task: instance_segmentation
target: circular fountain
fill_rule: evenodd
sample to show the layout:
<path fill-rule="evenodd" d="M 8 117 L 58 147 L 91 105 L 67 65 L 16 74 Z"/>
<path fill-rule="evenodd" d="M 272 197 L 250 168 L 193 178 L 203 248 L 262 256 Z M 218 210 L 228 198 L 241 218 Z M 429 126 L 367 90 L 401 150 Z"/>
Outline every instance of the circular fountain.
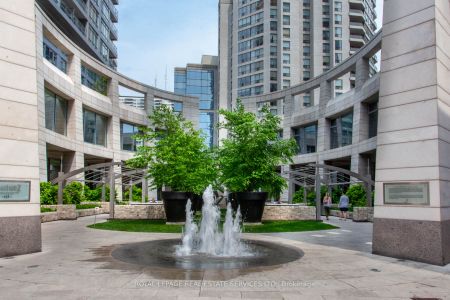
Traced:
<path fill-rule="evenodd" d="M 195 222 L 190 200 L 186 206 L 186 220 L 181 241 L 177 239 L 158 240 L 124 245 L 113 250 L 111 254 L 114 259 L 123 262 L 144 267 L 173 270 L 198 271 L 219 270 L 223 276 L 227 277 L 224 271 L 229 270 L 244 270 L 249 271 L 272 266 L 280 265 L 300 259 L 303 255 L 302 251 L 296 248 L 263 241 L 241 239 L 241 216 L 239 208 L 234 214 L 230 204 L 228 203 L 223 229 L 220 228 L 220 210 L 215 203 L 211 185 L 203 194 L 204 204 L 202 210 L 202 218 L 199 225 Z"/>

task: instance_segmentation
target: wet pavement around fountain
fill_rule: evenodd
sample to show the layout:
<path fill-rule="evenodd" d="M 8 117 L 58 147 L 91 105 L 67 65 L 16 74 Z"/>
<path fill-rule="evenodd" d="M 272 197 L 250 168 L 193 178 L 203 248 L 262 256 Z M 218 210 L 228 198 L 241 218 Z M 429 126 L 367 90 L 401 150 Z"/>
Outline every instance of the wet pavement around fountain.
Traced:
<path fill-rule="evenodd" d="M 86 217 L 73 221 L 59 221 L 42 224 L 43 252 L 9 258 L 0 258 L 0 299 L 166 299 L 354 299 L 383 298 L 388 299 L 433 298 L 450 299 L 450 265 L 441 267 L 373 255 L 362 248 L 361 251 L 348 250 L 334 241 L 335 236 L 340 236 L 340 240 L 344 242 L 346 232 L 352 237 L 348 241 L 356 244 L 358 226 L 367 224 L 338 223 L 345 221 L 331 220 L 341 225 L 341 229 L 292 234 L 283 237 L 265 234 L 243 234 L 244 238 L 296 248 L 305 254 L 299 259 L 282 265 L 255 268 L 244 273 L 237 273 L 227 281 L 222 281 L 223 275 L 220 270 L 195 271 L 197 280 L 191 280 L 180 270 L 136 265 L 114 259 L 110 253 L 126 244 L 180 238 L 180 234 L 146 233 L 133 233 L 90 229 L 86 227 L 94 221 L 94 217 Z M 108 217 L 102 214 L 97 220 L 104 221 Z M 333 241 L 333 245 L 323 245 L 325 240 Z M 364 244 L 368 237 L 359 240 Z"/>

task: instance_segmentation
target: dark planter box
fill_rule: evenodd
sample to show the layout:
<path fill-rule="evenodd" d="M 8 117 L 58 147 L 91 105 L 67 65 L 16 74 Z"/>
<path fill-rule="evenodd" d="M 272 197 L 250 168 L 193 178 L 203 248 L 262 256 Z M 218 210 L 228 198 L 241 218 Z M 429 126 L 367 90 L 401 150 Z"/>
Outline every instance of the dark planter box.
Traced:
<path fill-rule="evenodd" d="M 235 211 L 237 210 L 238 206 L 240 206 L 242 217 L 244 222 L 251 223 L 261 223 L 265 205 L 268 197 L 268 192 L 237 192 L 232 194 L 233 201 L 232 202 L 232 206 Z"/>
<path fill-rule="evenodd" d="M 188 200 L 191 196 L 190 193 L 182 192 L 162 192 L 161 195 L 163 200 L 166 217 L 167 222 L 173 223 L 186 222 L 186 205 Z"/>
<path fill-rule="evenodd" d="M 195 212 L 201 211 L 203 206 L 203 200 L 202 195 L 193 194 L 190 198 L 191 200 L 192 206 L 192 210 Z"/>

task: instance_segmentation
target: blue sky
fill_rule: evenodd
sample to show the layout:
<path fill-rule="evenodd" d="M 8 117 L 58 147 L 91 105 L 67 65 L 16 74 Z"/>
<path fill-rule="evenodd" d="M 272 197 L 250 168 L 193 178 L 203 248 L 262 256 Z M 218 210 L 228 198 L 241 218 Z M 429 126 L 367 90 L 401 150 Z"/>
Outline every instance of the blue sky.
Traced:
<path fill-rule="evenodd" d="M 119 32 L 118 49 L 119 55 L 118 70 L 125 75 L 153 86 L 157 80 L 156 87 L 173 91 L 173 67 L 182 67 L 189 63 L 199 63 L 202 54 L 217 55 L 218 31 L 218 0 L 120 0 L 118 28 Z M 377 0 L 378 8 L 378 15 L 382 16 L 380 6 L 383 0 Z M 165 81 L 166 67 L 167 69 L 167 85 Z"/>

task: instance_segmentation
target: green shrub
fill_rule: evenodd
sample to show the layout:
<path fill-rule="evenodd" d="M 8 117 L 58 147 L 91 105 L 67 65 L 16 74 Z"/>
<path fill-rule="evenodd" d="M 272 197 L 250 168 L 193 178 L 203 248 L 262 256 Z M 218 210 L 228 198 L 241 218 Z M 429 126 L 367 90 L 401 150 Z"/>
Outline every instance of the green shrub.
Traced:
<path fill-rule="evenodd" d="M 85 209 L 90 209 L 98 207 L 100 207 L 100 205 L 94 204 L 77 204 L 76 207 L 76 209 L 82 210 Z"/>
<path fill-rule="evenodd" d="M 41 182 L 40 185 L 40 201 L 42 205 L 53 205 L 57 204 L 58 185 L 53 185 L 49 182 Z"/>
<path fill-rule="evenodd" d="M 92 190 L 89 186 L 85 185 L 84 188 L 84 196 L 85 200 L 83 201 L 96 202 L 100 202 L 102 201 L 101 196 L 102 198 L 102 186 L 99 186 L 93 189 Z M 109 188 L 110 187 L 106 186 L 105 191 L 105 201 L 109 201 Z"/>
<path fill-rule="evenodd" d="M 63 193 L 64 204 L 80 204 L 81 202 L 85 200 L 84 193 L 84 189 L 83 184 L 75 181 L 65 186 Z"/>
<path fill-rule="evenodd" d="M 142 189 L 136 186 L 132 186 L 132 201 L 135 202 L 141 202 L 142 200 Z M 130 194 L 129 189 L 126 189 L 124 193 L 123 200 L 123 202 L 128 202 Z"/>
<path fill-rule="evenodd" d="M 366 199 L 366 192 L 364 187 L 360 184 L 355 184 L 350 186 L 346 193 L 347 196 L 349 197 L 350 203 L 353 207 L 363 207 L 367 206 Z"/>
<path fill-rule="evenodd" d="M 48 208 L 42 207 L 40 209 L 41 214 L 42 213 L 54 212 L 57 210 L 53 208 Z"/>
<path fill-rule="evenodd" d="M 304 189 L 302 186 L 298 191 L 294 193 L 293 199 L 293 203 L 304 203 Z M 314 190 L 307 190 L 306 199 L 307 205 L 310 206 L 314 206 L 316 205 L 315 201 L 316 197 L 316 195 Z M 321 194 L 325 195 L 326 191 L 326 187 L 322 187 L 321 190 Z"/>

